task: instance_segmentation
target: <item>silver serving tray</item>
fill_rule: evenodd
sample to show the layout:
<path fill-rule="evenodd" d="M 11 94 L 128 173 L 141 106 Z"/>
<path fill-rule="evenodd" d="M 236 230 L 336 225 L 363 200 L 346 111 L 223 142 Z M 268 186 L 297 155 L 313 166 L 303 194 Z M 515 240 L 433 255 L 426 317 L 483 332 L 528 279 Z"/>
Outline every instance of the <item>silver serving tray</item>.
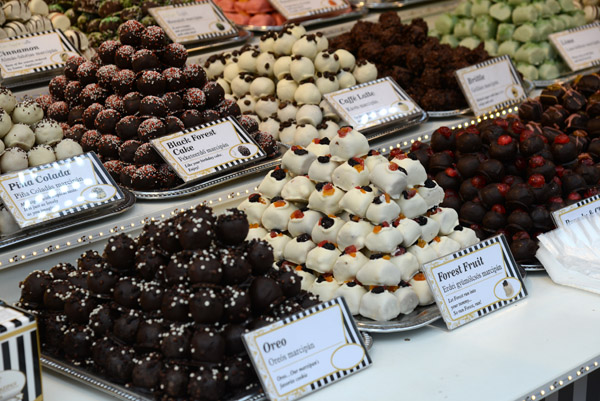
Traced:
<path fill-rule="evenodd" d="M 55 233 L 62 230 L 89 223 L 122 213 L 130 209 L 135 204 L 136 198 L 132 192 L 121 187 L 124 198 L 120 201 L 102 208 L 95 209 L 82 213 L 61 221 L 51 222 L 30 228 L 18 231 L 3 238 L 0 237 L 0 250 L 15 245 L 40 237 Z"/>
<path fill-rule="evenodd" d="M 383 333 L 398 332 L 412 330 L 425 326 L 441 318 L 441 314 L 436 303 L 428 306 L 423 306 L 417 307 L 414 311 L 407 315 L 403 315 L 389 321 L 376 321 L 360 316 L 355 316 L 355 321 L 359 330 L 372 333 Z"/>
<path fill-rule="evenodd" d="M 368 2 L 363 3 L 367 8 L 374 10 L 385 10 L 394 8 L 398 8 L 417 5 L 428 3 L 435 0 L 404 0 L 402 1 L 394 1 L 372 2 Z"/>
<path fill-rule="evenodd" d="M 380 138 L 396 134 L 401 131 L 420 124 L 425 122 L 428 120 L 428 116 L 427 112 L 423 112 L 421 115 L 417 115 L 408 120 L 397 122 L 392 121 L 389 124 L 379 128 L 375 127 L 374 128 L 365 130 L 365 132 L 360 131 L 367 139 L 370 142 Z"/>
<path fill-rule="evenodd" d="M 358 6 L 349 12 L 327 17 L 321 17 L 309 20 L 303 21 L 300 24 L 307 28 L 322 24 L 326 24 L 333 23 L 349 19 L 360 18 L 368 13 L 368 8 L 362 6 Z M 242 29 L 250 31 L 257 32 L 279 31 L 283 29 L 283 25 L 273 26 L 240 25 L 236 25 Z"/>
<path fill-rule="evenodd" d="M 196 54 L 210 49 L 210 50 L 244 43 L 251 39 L 254 36 L 252 32 L 244 29 L 240 29 L 237 36 L 235 36 L 212 42 L 199 44 L 197 46 L 194 44 L 190 44 L 186 46 L 188 54 Z"/>
<path fill-rule="evenodd" d="M 527 272 L 546 271 L 542 264 L 538 263 L 539 264 L 521 264 L 520 266 Z"/>
<path fill-rule="evenodd" d="M 550 85 L 556 83 L 564 83 L 569 82 L 575 80 L 578 75 L 584 75 L 600 71 L 600 67 L 596 66 L 586 69 L 582 70 L 573 72 L 569 72 L 562 75 L 555 79 L 551 80 L 536 80 L 532 81 L 536 88 L 545 88 Z"/>

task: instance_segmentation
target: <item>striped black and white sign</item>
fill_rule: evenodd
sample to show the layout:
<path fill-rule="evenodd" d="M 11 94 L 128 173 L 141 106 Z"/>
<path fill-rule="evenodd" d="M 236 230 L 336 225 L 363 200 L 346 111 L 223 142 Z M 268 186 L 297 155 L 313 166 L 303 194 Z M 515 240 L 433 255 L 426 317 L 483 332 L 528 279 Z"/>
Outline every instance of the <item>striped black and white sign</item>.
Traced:
<path fill-rule="evenodd" d="M 18 312 L 19 316 L 7 321 L 0 322 L 0 376 L 7 371 L 13 371 L 20 372 L 26 377 L 25 386 L 22 391 L 22 398 L 10 398 L 13 399 L 19 399 L 23 401 L 33 401 L 41 399 L 42 390 L 41 381 L 41 371 L 39 359 L 39 350 L 37 325 L 33 316 L 16 310 L 0 301 L 0 315 L 3 309 L 10 308 L 10 312 Z"/>
<path fill-rule="evenodd" d="M 557 227 L 563 227 L 582 217 L 595 214 L 597 213 L 600 207 L 596 204 L 600 199 L 600 195 L 595 195 L 582 200 L 574 204 L 567 206 L 551 213 Z"/>
<path fill-rule="evenodd" d="M 589 24 L 572 28 L 549 35 L 549 39 L 556 48 L 561 56 L 573 71 L 600 66 L 600 58 L 592 59 L 588 56 L 598 56 L 598 45 L 597 38 L 600 31 L 600 22 L 596 21 Z M 566 47 L 569 41 L 576 46 Z M 564 41 L 566 36 L 565 47 L 561 41 L 561 37 Z M 583 31 L 590 31 L 583 34 L 577 34 Z"/>

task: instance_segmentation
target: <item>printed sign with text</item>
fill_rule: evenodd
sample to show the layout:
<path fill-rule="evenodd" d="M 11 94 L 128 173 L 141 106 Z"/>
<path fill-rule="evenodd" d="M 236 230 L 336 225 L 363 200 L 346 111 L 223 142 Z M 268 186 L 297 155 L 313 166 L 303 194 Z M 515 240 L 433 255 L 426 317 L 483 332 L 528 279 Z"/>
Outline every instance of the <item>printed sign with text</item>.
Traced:
<path fill-rule="evenodd" d="M 600 212 L 600 195 L 595 195 L 593 196 L 582 200 L 553 212 L 552 216 L 557 227 L 564 227 L 570 224 L 580 218 L 596 214 Z"/>
<path fill-rule="evenodd" d="M 344 11 L 350 9 L 350 5 L 344 0 L 270 0 L 270 3 L 288 20 L 297 20 L 311 17 L 321 15 Z"/>
<path fill-rule="evenodd" d="M 600 65 L 600 22 L 597 21 L 591 24 L 578 27 L 549 35 L 549 39 L 557 49 L 561 56 L 569 66 L 572 71 L 577 71 L 595 66 Z"/>

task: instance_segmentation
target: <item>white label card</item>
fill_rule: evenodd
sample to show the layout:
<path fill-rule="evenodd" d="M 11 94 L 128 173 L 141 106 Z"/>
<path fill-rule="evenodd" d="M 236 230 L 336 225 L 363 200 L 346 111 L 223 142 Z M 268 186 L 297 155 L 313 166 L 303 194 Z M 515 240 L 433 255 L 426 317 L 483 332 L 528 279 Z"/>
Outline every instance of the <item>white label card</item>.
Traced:
<path fill-rule="evenodd" d="M 596 214 L 600 212 L 600 195 L 595 195 L 593 196 L 582 200 L 553 212 L 552 216 L 558 228 L 565 227 L 577 220 L 583 217 Z"/>
<path fill-rule="evenodd" d="M 448 329 L 453 329 L 524 298 L 528 294 L 504 235 L 500 235 L 491 238 L 447 256 L 428 263 L 423 266 L 425 275 Z"/>
<path fill-rule="evenodd" d="M 370 366 L 372 362 L 368 354 L 362 338 L 342 297 L 338 297 L 267 326 L 243 335 L 243 340 L 265 391 L 270 400 L 288 401 L 302 397 Z"/>
<path fill-rule="evenodd" d="M 64 67 L 66 60 L 73 55 L 79 55 L 67 38 L 63 35 L 61 31 L 48 31 L 44 32 L 24 35 L 0 40 L 0 77 L 5 80 L 37 73 L 43 73 L 50 70 Z"/>
<path fill-rule="evenodd" d="M 549 35 L 549 38 L 560 54 L 572 71 L 576 71 L 595 66 L 600 64 L 600 22 L 597 21 L 591 24 L 586 25 Z"/>
<path fill-rule="evenodd" d="M 400 120 L 407 119 L 423 113 L 422 109 L 402 90 L 392 78 L 386 77 L 349 88 L 327 94 L 323 96 L 340 116 L 350 125 L 359 131 L 394 122 Z"/>
<path fill-rule="evenodd" d="M 65 217 L 71 214 L 102 206 L 124 198 L 123 194 L 104 168 L 94 152 L 81 155 L 21 171 L 9 173 L 0 176 L 0 197 L 21 228 L 32 226 L 52 220 Z"/>
<path fill-rule="evenodd" d="M 501 57 L 496 58 L 468 67 L 458 70 L 455 73 L 461 89 L 465 96 L 470 107 L 477 117 L 506 108 L 517 103 L 519 103 L 527 97 L 526 93 L 523 87 L 523 83 L 509 56 L 506 55 Z"/>
<path fill-rule="evenodd" d="M 186 183 L 206 178 L 211 175 L 222 173 L 226 171 L 261 159 L 266 156 L 265 152 L 258 146 L 233 117 L 226 118 L 150 141 L 154 147 L 165 160 Z"/>
<path fill-rule="evenodd" d="M 314 16 L 332 13 L 346 10 L 350 10 L 350 5 L 344 0 L 269 0 L 272 5 L 288 20 L 296 20 L 308 18 Z"/>
<path fill-rule="evenodd" d="M 228 20 L 220 9 L 210 0 L 205 0 L 192 3 L 175 4 L 170 6 L 151 8 L 149 12 L 166 32 L 170 39 L 177 43 L 185 44 L 190 43 L 215 40 L 228 36 L 235 36 L 238 32 L 237 28 Z"/>

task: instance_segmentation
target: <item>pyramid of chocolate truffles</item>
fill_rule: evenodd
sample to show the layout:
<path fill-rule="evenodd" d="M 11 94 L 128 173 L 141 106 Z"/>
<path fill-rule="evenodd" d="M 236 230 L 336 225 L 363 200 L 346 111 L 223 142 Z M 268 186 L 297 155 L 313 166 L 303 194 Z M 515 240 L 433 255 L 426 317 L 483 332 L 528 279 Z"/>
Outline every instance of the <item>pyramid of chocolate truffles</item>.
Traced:
<path fill-rule="evenodd" d="M 21 284 L 22 293 L 19 305 L 33 312 L 37 316 L 43 352 L 87 370 L 157 400 L 212 400 L 231 399 L 241 392 L 257 390 L 258 381 L 241 339 L 242 334 L 269 324 L 318 303 L 317 298 L 301 290 L 300 281 L 294 273 L 284 267 L 273 269 L 273 249 L 264 241 L 244 241 L 249 229 L 245 213 L 232 209 L 216 217 L 210 208 L 199 206 L 161 222 L 145 226 L 138 238 L 122 234 L 110 238 L 102 254 L 92 251 L 84 252 L 75 264 L 60 263 L 46 271 L 34 271 Z"/>
<path fill-rule="evenodd" d="M 444 199 L 443 189 L 428 177 L 423 166 L 400 151 L 393 152 L 389 159 L 369 148 L 365 137 L 350 127 L 342 127 L 328 145 L 311 143 L 308 147 L 294 146 L 283 155 L 281 167 L 269 172 L 258 187 L 258 192 L 252 194 L 238 207 L 246 213 L 251 224 L 247 239 L 263 239 L 273 247 L 275 258 L 280 266 L 292 266 L 301 280 L 301 287 L 326 301 L 338 296 L 343 296 L 353 314 L 379 321 L 390 320 L 413 312 L 416 307 L 432 304 L 434 300 L 423 274 L 419 272 L 421 265 L 477 242 L 475 232 L 459 225 L 458 215 L 453 208 L 437 207 Z"/>
<path fill-rule="evenodd" d="M 389 11 L 380 15 L 378 23 L 358 21 L 350 31 L 329 40 L 332 48 L 346 49 L 357 57 L 373 62 L 377 67 L 379 77 L 391 77 L 424 109 L 428 111 L 453 110 L 467 107 L 467 103 L 454 76 L 456 70 L 487 60 L 488 55 L 481 44 L 472 50 L 462 46 L 454 48 L 447 44 L 441 44 L 438 38 L 428 36 L 428 24 L 420 18 L 413 19 L 409 24 L 402 24 L 399 17 L 395 11 Z"/>
<path fill-rule="evenodd" d="M 303 26 L 291 24 L 278 33 L 273 32 L 262 35 L 258 46 L 248 45 L 239 50 L 211 56 L 204 64 L 209 78 L 214 79 L 224 88 L 226 98 L 235 101 L 243 114 L 255 120 L 260 131 L 267 133 L 274 139 L 288 145 L 308 146 L 312 141 L 328 143 L 337 134 L 339 117 L 321 95 L 377 79 L 377 69 L 372 63 L 357 59 L 346 50 L 336 50 L 330 47 L 328 40 L 322 33 L 307 33 Z"/>
<path fill-rule="evenodd" d="M 168 42 L 165 32 L 158 26 L 145 27 L 137 21 L 129 21 L 119 26 L 119 41 L 104 41 L 91 61 L 87 61 L 82 57 L 72 57 L 68 59 L 64 74 L 53 79 L 49 85 L 49 95 L 43 95 L 36 99 L 49 116 L 62 123 L 69 124 L 64 136 L 81 144 L 84 152 L 93 151 L 99 155 L 108 171 L 116 181 L 126 187 L 145 191 L 172 188 L 182 182 L 150 145 L 150 140 L 229 116 L 239 118 L 243 126 L 253 135 L 259 135 L 256 126 L 242 119 L 239 107 L 234 102 L 224 99 L 224 92 L 220 85 L 207 80 L 206 74 L 202 66 L 195 64 L 186 65 L 187 51 L 182 45 Z M 262 145 L 268 154 L 276 152 L 276 142 L 262 141 Z"/>

